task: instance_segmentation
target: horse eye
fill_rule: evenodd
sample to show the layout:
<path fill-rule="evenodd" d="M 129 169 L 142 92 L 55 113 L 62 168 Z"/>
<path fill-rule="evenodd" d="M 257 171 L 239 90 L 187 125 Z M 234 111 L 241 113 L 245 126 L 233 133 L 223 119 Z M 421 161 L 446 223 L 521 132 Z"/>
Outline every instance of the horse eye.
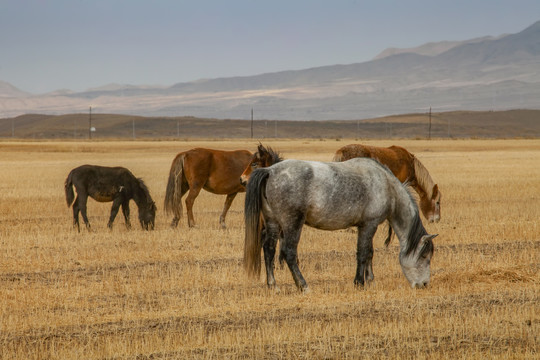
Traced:
<path fill-rule="evenodd" d="M 255 162 L 254 162 L 250 165 L 253 167 L 257 167 L 257 163 Z"/>

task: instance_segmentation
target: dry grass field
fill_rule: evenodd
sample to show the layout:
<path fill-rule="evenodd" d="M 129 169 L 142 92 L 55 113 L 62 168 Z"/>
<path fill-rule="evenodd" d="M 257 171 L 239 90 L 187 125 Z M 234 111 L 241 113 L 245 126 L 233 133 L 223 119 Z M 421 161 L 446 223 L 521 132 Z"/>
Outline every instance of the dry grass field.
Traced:
<path fill-rule="evenodd" d="M 402 145 L 418 156 L 442 190 L 442 221 L 436 224 L 424 223 L 428 232 L 436 234 L 431 283 L 427 289 L 411 290 L 399 267 L 397 239 L 384 248 L 385 225 L 376 233 L 373 266 L 376 281 L 364 290 L 353 287 L 355 268 L 355 234 L 348 231 L 327 232 L 305 228 L 299 246 L 300 265 L 312 293 L 298 294 L 288 268 L 276 269 L 276 279 L 282 292 L 267 291 L 262 275 L 259 280 L 248 279 L 243 270 L 243 193 L 236 198 L 227 219 L 228 229 L 222 230 L 217 222 L 225 197 L 202 192 L 194 206 L 197 228 L 187 230 L 185 213 L 178 230 L 169 228 L 170 219 L 162 210 L 169 165 L 177 152 L 200 146 L 224 149 L 255 149 L 257 142 L 250 140 L 172 142 L 0 142 L 0 359 L 9 359 L 335 359 L 382 358 L 421 359 L 531 359 L 540 357 L 540 140 L 425 140 L 365 141 L 374 146 Z M 111 204 L 89 200 L 88 212 L 94 231 L 72 229 L 72 211 L 66 207 L 63 184 L 70 169 L 85 163 L 124 166 L 145 180 L 158 207 L 155 232 L 143 232 L 137 224 L 137 207 L 131 202 L 133 230 L 127 231 L 119 215 L 111 232 L 106 226 Z M 329 161 L 336 149 L 355 140 L 301 140 L 264 141 L 286 157 Z"/>

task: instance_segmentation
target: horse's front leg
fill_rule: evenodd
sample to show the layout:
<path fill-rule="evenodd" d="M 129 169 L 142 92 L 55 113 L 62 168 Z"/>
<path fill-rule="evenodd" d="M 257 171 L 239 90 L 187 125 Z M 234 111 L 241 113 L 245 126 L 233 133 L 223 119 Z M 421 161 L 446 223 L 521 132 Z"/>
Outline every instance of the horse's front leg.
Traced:
<path fill-rule="evenodd" d="M 87 230 L 90 230 L 90 224 L 87 215 L 87 196 L 89 196 L 85 194 L 81 194 L 79 195 L 78 196 L 78 208 L 80 209 L 81 215 L 86 226 Z M 77 218 L 77 224 L 78 222 L 78 216 Z"/>
<path fill-rule="evenodd" d="M 112 226 L 115 218 L 123 201 L 123 198 L 120 196 L 114 198 L 112 206 L 109 220 L 107 225 L 109 229 L 112 229 Z"/>
<path fill-rule="evenodd" d="M 122 206 L 122 211 L 124 216 L 126 228 L 129 229 L 127 230 L 131 229 L 130 216 L 129 199 L 125 200 L 124 200 L 121 206 Z"/>
<path fill-rule="evenodd" d="M 377 223 L 369 223 L 358 226 L 357 255 L 357 269 L 354 284 L 358 286 L 364 286 L 365 282 L 372 282 L 374 278 L 372 267 L 373 252 L 373 237 L 377 229 Z"/>
<path fill-rule="evenodd" d="M 262 240 L 263 248 L 267 279 L 267 284 L 269 288 L 273 288 L 277 290 L 276 283 L 274 275 L 275 255 L 277 242 L 279 234 L 279 226 L 277 223 L 273 223 L 267 222 L 265 227 L 261 231 Z"/>
<path fill-rule="evenodd" d="M 237 192 L 234 192 L 236 193 L 228 194 L 225 201 L 223 210 L 219 220 L 222 229 L 225 229 L 226 227 L 225 221 L 226 215 L 231 206 L 231 205 L 237 194 Z"/>

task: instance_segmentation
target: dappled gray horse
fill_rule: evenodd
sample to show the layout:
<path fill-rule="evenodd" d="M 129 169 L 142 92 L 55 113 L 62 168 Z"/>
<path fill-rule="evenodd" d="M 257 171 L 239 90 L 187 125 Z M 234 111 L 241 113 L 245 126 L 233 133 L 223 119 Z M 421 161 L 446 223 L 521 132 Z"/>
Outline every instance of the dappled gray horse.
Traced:
<path fill-rule="evenodd" d="M 252 173 L 247 186 L 245 204 L 245 226 L 244 265 L 250 275 L 259 275 L 261 266 L 261 249 L 263 247 L 268 287 L 275 287 L 274 262 L 277 240 L 281 230 L 283 235 L 280 245 L 280 258 L 285 260 L 291 272 L 296 285 L 301 290 L 307 290 L 308 286 L 298 267 L 297 250 L 303 224 L 319 229 L 328 230 L 346 229 L 353 226 L 358 228 L 357 253 L 357 268 L 354 284 L 361 285 L 374 279 L 372 268 L 373 248 L 373 237 L 379 224 L 388 219 L 391 227 L 398 237 L 400 244 L 399 258 L 403 273 L 413 288 L 426 286 L 430 279 L 430 262 L 434 248 L 432 240 L 436 235 L 429 235 L 423 227 L 417 206 L 408 190 L 388 169 L 371 159 L 356 158 L 340 163 L 329 163 L 295 160 L 285 160 L 270 167 L 257 169 Z M 262 221 L 265 227 L 264 238 L 261 231 Z"/>

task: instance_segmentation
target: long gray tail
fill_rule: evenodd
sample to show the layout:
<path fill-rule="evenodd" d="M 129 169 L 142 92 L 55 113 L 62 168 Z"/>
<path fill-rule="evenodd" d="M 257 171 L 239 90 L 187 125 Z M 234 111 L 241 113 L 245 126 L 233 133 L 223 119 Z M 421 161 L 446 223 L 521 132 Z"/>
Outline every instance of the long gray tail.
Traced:
<path fill-rule="evenodd" d="M 390 222 L 388 222 L 388 234 L 386 239 L 384 243 L 385 246 L 388 247 L 391 241 L 392 237 L 392 228 L 390 224 Z"/>

